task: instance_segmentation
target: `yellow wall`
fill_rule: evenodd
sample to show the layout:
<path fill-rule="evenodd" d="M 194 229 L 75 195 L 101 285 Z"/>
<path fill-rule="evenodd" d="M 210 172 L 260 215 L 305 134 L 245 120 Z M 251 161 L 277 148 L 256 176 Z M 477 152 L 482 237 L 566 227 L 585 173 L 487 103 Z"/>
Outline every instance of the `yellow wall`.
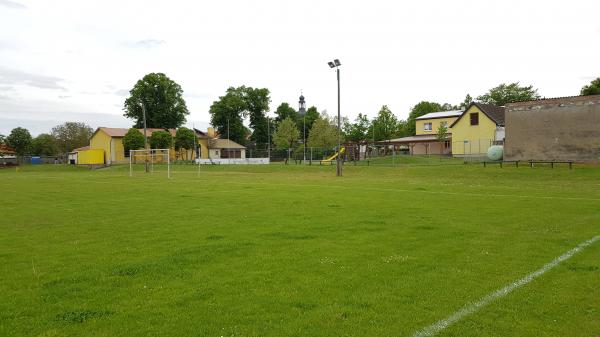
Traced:
<path fill-rule="evenodd" d="M 201 153 L 201 159 L 208 159 L 209 157 L 208 139 L 202 138 L 204 139 L 198 139 L 198 144 L 200 145 Z"/>
<path fill-rule="evenodd" d="M 441 122 L 446 122 L 449 129 L 451 124 L 458 118 L 456 117 L 449 117 L 447 118 L 440 118 L 428 119 L 416 120 L 416 135 L 436 134 L 439 128 Z M 424 131 L 424 123 L 432 123 L 432 131 Z M 450 132 L 450 130 L 447 131 Z"/>
<path fill-rule="evenodd" d="M 98 149 L 89 149 L 91 150 L 79 151 L 77 153 L 77 165 L 104 165 L 104 150 Z"/>
<path fill-rule="evenodd" d="M 196 154 L 194 149 L 190 150 L 175 151 L 173 147 L 171 150 L 172 153 L 171 158 L 175 160 L 192 160 L 196 159 Z M 200 155 L 202 159 L 209 159 L 208 152 L 208 139 L 202 138 L 198 138 L 198 144 L 200 148 Z"/>
<path fill-rule="evenodd" d="M 99 149 L 104 150 L 104 161 L 107 165 L 119 163 L 123 163 L 128 162 L 128 158 L 125 158 L 124 154 L 124 150 L 122 141 L 122 137 L 112 137 L 108 135 L 102 130 L 98 130 L 92 137 L 90 140 L 90 149 Z"/>
<path fill-rule="evenodd" d="M 111 160 L 113 164 L 116 163 L 128 163 L 130 159 L 125 157 L 125 153 L 123 145 L 123 138 L 121 137 L 113 137 L 111 147 L 112 145 L 111 156 Z"/>
<path fill-rule="evenodd" d="M 103 150 L 104 156 L 104 163 L 108 165 L 114 164 L 125 163 L 129 163 L 129 158 L 125 156 L 122 137 L 111 137 L 99 129 L 92 137 L 90 140 L 90 149 Z M 171 147 L 170 156 L 170 160 L 178 160 L 176 159 L 185 160 L 196 159 L 195 151 L 193 150 L 175 151 L 175 149 Z M 203 138 L 199 138 L 198 143 L 201 148 L 201 158 L 205 159 L 209 159 L 208 143 L 208 139 Z"/>
<path fill-rule="evenodd" d="M 469 108 L 454 126 L 449 130 L 452 134 L 452 155 L 485 154 L 494 139 L 496 127 L 496 123 L 489 118 L 474 105 Z M 470 113 L 479 113 L 479 125 L 470 126 Z"/>
<path fill-rule="evenodd" d="M 97 131 L 90 140 L 90 149 L 96 149 L 103 150 L 104 154 L 104 164 L 110 164 L 111 162 L 110 158 L 111 154 L 111 149 L 110 145 L 111 137 L 102 131 L 97 129 Z"/>

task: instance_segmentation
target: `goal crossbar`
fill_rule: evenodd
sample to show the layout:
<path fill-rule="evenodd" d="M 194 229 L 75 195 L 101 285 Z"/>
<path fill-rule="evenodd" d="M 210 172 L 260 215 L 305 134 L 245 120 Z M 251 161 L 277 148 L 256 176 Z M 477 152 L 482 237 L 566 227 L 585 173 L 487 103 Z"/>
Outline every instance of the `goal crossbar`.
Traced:
<path fill-rule="evenodd" d="M 157 158 L 162 158 L 159 162 L 166 162 L 167 166 L 167 177 L 171 179 L 170 160 L 170 149 L 140 149 L 136 150 L 129 150 L 129 174 L 131 178 L 133 175 L 133 167 L 137 158 L 143 159 L 146 166 L 146 172 L 154 172 L 154 163 L 157 162 Z M 147 165 L 151 165 L 149 169 Z M 166 159 L 163 157 L 166 156 Z"/>

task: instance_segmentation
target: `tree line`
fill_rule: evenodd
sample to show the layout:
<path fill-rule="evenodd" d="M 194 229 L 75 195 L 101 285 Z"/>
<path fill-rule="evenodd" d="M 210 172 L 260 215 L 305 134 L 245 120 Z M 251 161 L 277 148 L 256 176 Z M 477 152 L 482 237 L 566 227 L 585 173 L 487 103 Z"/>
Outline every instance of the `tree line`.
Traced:
<path fill-rule="evenodd" d="M 186 158 L 185 156 L 191 154 L 187 151 L 196 149 L 196 138 L 195 131 L 185 127 L 181 127 L 176 130 L 174 138 L 168 130 L 164 130 L 154 131 L 148 138 L 148 144 L 151 149 L 167 149 L 174 148 L 181 159 L 185 159 L 192 160 L 191 156 Z M 130 128 L 123 138 L 123 145 L 126 156 L 132 150 L 144 149 L 145 145 L 145 137 L 139 128 Z"/>
<path fill-rule="evenodd" d="M 304 145 L 304 137 L 306 132 L 306 146 L 330 148 L 337 144 L 337 119 L 329 117 L 325 111 L 320 113 L 315 106 L 308 108 L 305 115 L 301 115 L 286 102 L 280 104 L 274 111 L 276 117 L 272 118 L 265 115 L 269 111 L 270 95 L 269 90 L 242 86 L 237 88 L 231 87 L 210 107 L 211 121 L 222 138 L 226 137 L 242 144 L 252 141 L 256 144 L 264 144 L 268 143 L 267 134 L 271 132 L 273 144 L 281 148 L 293 148 Z M 398 119 L 387 105 L 383 105 L 374 118 L 370 119 L 361 112 L 352 122 L 343 117 L 341 135 L 343 141 L 358 142 L 387 140 L 392 138 L 416 135 L 416 119 L 426 113 L 466 109 L 473 102 L 503 106 L 507 103 L 539 99 L 542 97 L 532 85 L 523 86 L 517 83 L 501 84 L 474 99 L 471 95 L 467 94 L 462 102 L 455 104 L 421 101 L 412 107 L 406 120 Z M 581 89 L 580 95 L 600 94 L 600 77 Z M 244 118 L 250 118 L 250 128 L 246 128 L 243 123 Z M 441 139 L 447 130 L 436 130 Z"/>
<path fill-rule="evenodd" d="M 74 149 L 88 145 L 93 129 L 84 123 L 76 122 L 67 122 L 53 127 L 49 133 L 44 133 L 40 134 L 36 137 L 32 137 L 30 133 L 26 128 L 18 127 L 13 129 L 8 136 L 0 135 L 0 145 L 5 145 L 12 148 L 18 156 L 32 155 L 39 156 L 55 156 L 68 153 Z"/>
<path fill-rule="evenodd" d="M 283 102 L 276 109 L 274 118 L 267 116 L 271 101 L 269 88 L 231 87 L 210 106 L 211 123 L 221 138 L 228 138 L 243 145 L 266 145 L 270 140 L 278 147 L 293 148 L 304 142 L 306 135 L 306 146 L 317 147 L 333 147 L 337 142 L 337 119 L 329 117 L 325 111 L 320 112 L 312 105 L 303 116 L 287 103 Z M 127 151 L 144 147 L 143 135 L 136 128 L 143 128 L 143 117 L 145 112 L 147 128 L 160 128 L 166 130 L 153 133 L 149 140 L 152 148 L 167 148 L 173 146 L 178 150 L 192 149 L 195 141 L 195 131 L 181 127 L 189 114 L 181 86 L 162 73 L 151 73 L 146 75 L 133 86 L 123 106 L 124 116 L 134 120 L 134 126 L 124 141 Z M 421 101 L 412 107 L 406 120 L 398 119 L 387 106 L 383 105 L 374 118 L 370 119 L 361 112 L 352 122 L 345 118 L 340 122 L 343 126 L 341 133 L 343 140 L 352 142 L 375 141 L 414 135 L 416 118 L 431 112 L 466 109 L 473 101 L 501 106 L 513 102 L 540 99 L 540 93 L 531 86 L 522 86 L 517 82 L 508 84 L 501 84 L 474 99 L 468 93 L 462 102 L 455 104 Z M 0 135 L 0 145 L 12 146 L 19 156 L 29 155 L 54 156 L 88 144 L 93 131 L 86 123 L 69 122 L 53 127 L 50 133 L 45 133 L 33 138 L 26 128 L 16 127 L 8 136 Z M 600 77 L 581 89 L 580 95 L 600 95 Z M 174 139 L 166 129 L 179 128 Z M 243 123 L 248 119 L 248 127 Z"/>

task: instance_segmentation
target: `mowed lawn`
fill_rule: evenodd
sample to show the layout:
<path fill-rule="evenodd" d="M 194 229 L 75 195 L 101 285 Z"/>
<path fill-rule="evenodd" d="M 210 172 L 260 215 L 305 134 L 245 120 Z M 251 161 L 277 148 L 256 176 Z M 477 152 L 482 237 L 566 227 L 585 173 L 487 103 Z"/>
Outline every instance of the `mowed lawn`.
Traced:
<path fill-rule="evenodd" d="M 167 180 L 164 172 L 128 177 L 128 167 L 92 170 L 51 166 L 0 169 L 0 336 L 411 336 L 466 306 L 538 269 L 583 242 L 600 234 L 600 167 L 576 165 L 572 171 L 565 167 L 507 168 L 458 165 L 383 167 L 346 167 L 342 178 L 335 178 L 335 166 L 229 166 L 202 167 L 199 175 L 194 166 L 175 166 L 172 180 Z M 531 282 L 440 331 L 439 336 L 600 336 L 600 240 Z"/>

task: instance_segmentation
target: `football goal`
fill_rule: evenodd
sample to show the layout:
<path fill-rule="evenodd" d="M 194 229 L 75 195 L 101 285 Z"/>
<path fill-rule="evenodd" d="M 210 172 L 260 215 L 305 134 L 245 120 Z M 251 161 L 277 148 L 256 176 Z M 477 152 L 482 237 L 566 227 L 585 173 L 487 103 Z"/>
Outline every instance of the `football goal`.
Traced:
<path fill-rule="evenodd" d="M 129 174 L 131 178 L 136 174 L 140 173 L 161 174 L 166 173 L 167 178 L 171 178 L 171 170 L 170 149 L 142 149 L 138 150 L 129 150 Z"/>

